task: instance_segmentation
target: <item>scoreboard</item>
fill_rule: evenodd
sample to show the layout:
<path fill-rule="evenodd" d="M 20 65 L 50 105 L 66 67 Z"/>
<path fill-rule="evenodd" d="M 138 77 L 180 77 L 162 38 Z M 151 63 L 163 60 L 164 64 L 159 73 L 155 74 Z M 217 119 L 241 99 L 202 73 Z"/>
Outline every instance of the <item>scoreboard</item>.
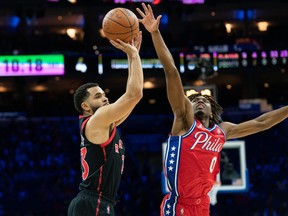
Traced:
<path fill-rule="evenodd" d="M 179 53 L 180 63 L 180 71 L 182 73 L 195 70 L 203 65 L 211 66 L 215 72 L 220 69 L 231 68 L 236 68 L 243 67 L 241 68 L 250 67 L 254 67 L 263 66 L 261 67 L 270 66 L 287 66 L 288 50 L 283 49 L 283 50 L 256 51 L 248 52 L 237 52 L 219 53 L 215 52 L 211 53 Z"/>
<path fill-rule="evenodd" d="M 104 54 L 93 55 L 87 54 L 83 55 L 55 54 L 29 55 L 10 55 L 0 56 L 0 77 L 9 76 L 61 76 L 73 74 L 83 74 L 87 72 L 88 74 L 109 75 L 114 72 L 120 76 L 121 76 L 121 71 L 126 73 L 128 67 L 128 63 L 126 55 L 118 55 L 115 53 L 102 53 Z M 259 51 L 241 52 L 183 52 L 172 52 L 176 67 L 179 68 L 180 73 L 184 73 L 205 71 L 206 75 L 223 69 L 257 67 L 288 66 L 288 49 L 284 49 L 280 50 Z M 163 72 L 163 67 L 156 54 L 153 56 L 141 56 L 143 70 L 147 71 L 152 76 L 157 75 L 159 71 Z M 85 70 L 80 69 L 85 68 Z"/>
<path fill-rule="evenodd" d="M 0 56 L 0 76 L 47 76 L 64 75 L 65 71 L 64 70 L 64 55 L 60 54 L 47 54 L 43 55 L 10 55 Z"/>

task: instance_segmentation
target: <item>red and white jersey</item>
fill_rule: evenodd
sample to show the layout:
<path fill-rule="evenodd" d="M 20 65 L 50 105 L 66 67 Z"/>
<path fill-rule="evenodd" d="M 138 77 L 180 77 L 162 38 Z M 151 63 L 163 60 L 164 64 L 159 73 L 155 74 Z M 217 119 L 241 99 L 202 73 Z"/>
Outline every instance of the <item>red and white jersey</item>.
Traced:
<path fill-rule="evenodd" d="M 223 130 L 216 124 L 211 128 L 205 128 L 199 120 L 195 120 L 191 128 L 186 134 L 179 136 L 170 136 L 168 140 L 165 157 L 164 166 L 164 171 L 167 179 L 169 191 L 176 197 L 189 198 L 193 198 L 202 196 L 207 194 L 214 184 L 216 177 L 220 170 L 220 152 L 222 149 L 225 142 L 225 135 Z"/>

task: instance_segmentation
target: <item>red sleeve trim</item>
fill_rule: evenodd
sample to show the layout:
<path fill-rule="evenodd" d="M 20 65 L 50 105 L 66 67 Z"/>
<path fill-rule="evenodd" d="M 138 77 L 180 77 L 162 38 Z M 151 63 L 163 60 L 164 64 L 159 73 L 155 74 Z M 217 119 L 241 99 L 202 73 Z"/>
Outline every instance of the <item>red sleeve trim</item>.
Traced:
<path fill-rule="evenodd" d="M 81 130 L 82 132 L 87 122 L 90 118 L 89 116 L 88 118 L 84 120 L 81 126 Z"/>

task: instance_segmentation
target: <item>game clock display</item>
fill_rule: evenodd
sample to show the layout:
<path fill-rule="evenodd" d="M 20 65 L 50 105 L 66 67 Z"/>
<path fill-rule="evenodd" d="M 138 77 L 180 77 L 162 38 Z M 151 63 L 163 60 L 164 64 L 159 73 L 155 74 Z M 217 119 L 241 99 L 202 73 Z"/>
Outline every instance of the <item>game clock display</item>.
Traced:
<path fill-rule="evenodd" d="M 64 75 L 65 72 L 64 67 L 64 55 L 60 54 L 49 54 L 45 55 L 12 55 L 0 56 L 0 77 L 3 76 L 39 76 L 60 75 Z"/>

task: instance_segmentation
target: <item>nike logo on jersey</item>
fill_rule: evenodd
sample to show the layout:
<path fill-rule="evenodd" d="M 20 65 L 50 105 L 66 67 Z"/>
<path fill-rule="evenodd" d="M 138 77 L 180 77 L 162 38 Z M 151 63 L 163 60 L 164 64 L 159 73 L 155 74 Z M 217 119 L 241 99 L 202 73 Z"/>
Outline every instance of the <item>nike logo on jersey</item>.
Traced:
<path fill-rule="evenodd" d="M 198 145 L 202 145 L 201 149 L 202 149 L 215 152 L 220 152 L 224 144 L 225 143 L 220 142 L 220 138 L 215 139 L 210 135 L 209 137 L 209 134 L 205 132 L 197 132 L 194 137 L 196 140 L 190 149 L 192 150 Z"/>
<path fill-rule="evenodd" d="M 119 144 L 115 144 L 115 152 L 118 153 L 119 153 L 119 148 L 122 149 L 123 149 L 123 145 L 122 140 L 119 140 Z"/>
<path fill-rule="evenodd" d="M 80 146 L 84 146 L 84 137 L 81 135 L 80 134 L 81 142 Z"/>
<path fill-rule="evenodd" d="M 107 214 L 111 215 L 110 214 L 110 206 L 108 204 L 107 209 Z"/>

